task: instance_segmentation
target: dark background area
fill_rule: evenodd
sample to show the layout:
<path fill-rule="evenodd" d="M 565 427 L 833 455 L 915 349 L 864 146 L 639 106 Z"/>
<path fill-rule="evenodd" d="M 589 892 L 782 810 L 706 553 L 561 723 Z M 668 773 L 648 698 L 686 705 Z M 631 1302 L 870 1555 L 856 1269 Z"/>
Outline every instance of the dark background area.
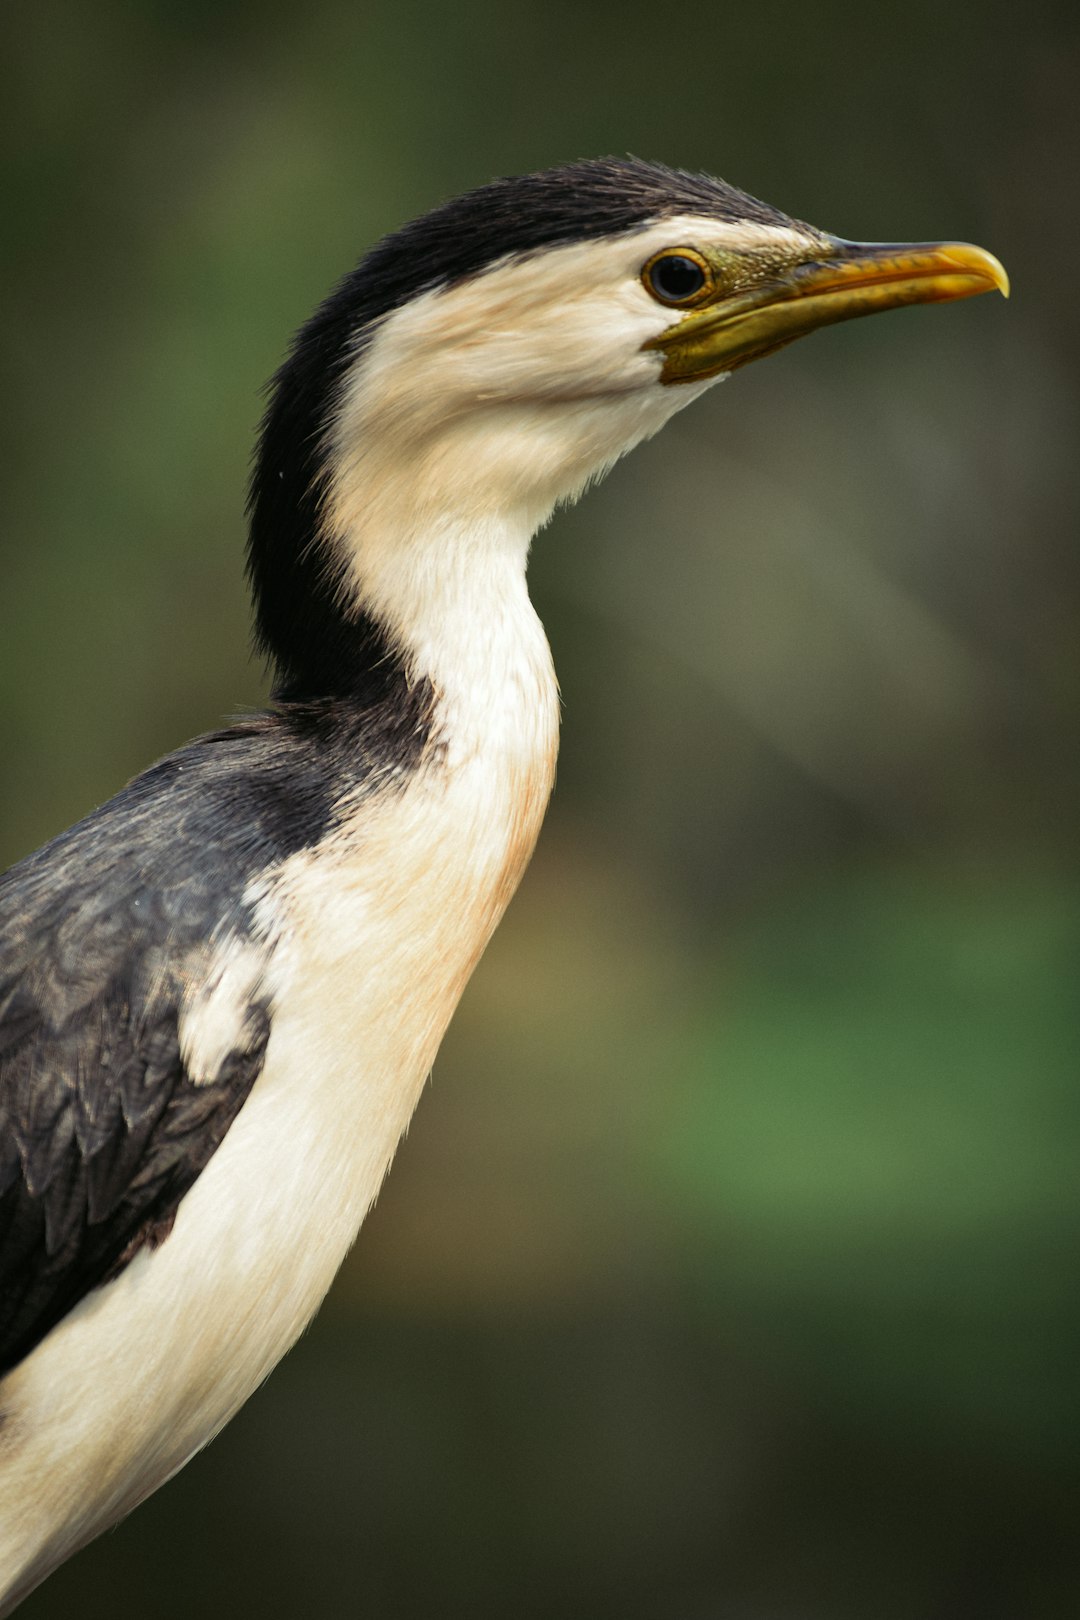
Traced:
<path fill-rule="evenodd" d="M 313 1330 L 221 1439 L 126 1524 L 78 1557 L 25 1604 L 26 1620 L 114 1616 L 617 1616 L 635 1620 L 1047 1620 L 1080 1612 L 1078 871 L 1080 676 L 1076 377 L 1080 32 L 1072 4 L 768 4 L 671 10 L 645 4 L 240 4 L 42 0 L 4 14 L 2 574 L 0 601 L 0 857 L 13 860 L 108 795 L 152 758 L 264 695 L 248 653 L 241 502 L 260 393 L 292 330 L 369 243 L 405 218 L 491 176 L 612 150 L 710 170 L 827 229 L 866 240 L 960 237 L 992 248 L 1013 276 L 1014 295 L 842 327 L 737 375 L 641 450 L 538 541 L 531 577 L 562 679 L 566 719 L 558 789 L 533 868 L 466 996 L 384 1194 Z"/>

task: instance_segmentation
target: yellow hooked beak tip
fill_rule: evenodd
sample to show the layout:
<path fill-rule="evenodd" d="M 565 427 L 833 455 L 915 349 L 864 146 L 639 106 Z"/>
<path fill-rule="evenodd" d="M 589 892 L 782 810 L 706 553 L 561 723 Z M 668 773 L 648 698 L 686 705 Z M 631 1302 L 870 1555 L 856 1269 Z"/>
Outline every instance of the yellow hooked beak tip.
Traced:
<path fill-rule="evenodd" d="M 645 348 L 658 349 L 665 355 L 660 380 L 668 383 L 701 381 L 768 354 L 819 327 L 912 304 L 950 301 L 996 290 L 1009 297 L 1009 279 L 999 260 L 980 247 L 962 243 L 864 244 L 829 238 L 822 242 L 823 255 L 784 266 L 771 265 L 735 292 L 726 292 L 721 282 L 714 297 L 698 304 Z"/>

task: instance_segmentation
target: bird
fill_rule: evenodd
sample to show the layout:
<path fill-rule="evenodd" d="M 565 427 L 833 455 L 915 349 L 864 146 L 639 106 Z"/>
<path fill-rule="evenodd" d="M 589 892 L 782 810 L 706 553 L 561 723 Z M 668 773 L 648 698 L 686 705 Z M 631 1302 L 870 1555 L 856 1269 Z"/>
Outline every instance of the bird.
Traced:
<path fill-rule="evenodd" d="M 532 537 L 619 459 L 728 374 L 827 324 L 908 305 L 1009 290 L 1002 265 L 983 249 L 957 242 L 861 244 L 816 229 L 716 178 L 634 158 L 600 158 L 485 184 L 406 224 L 373 246 L 299 331 L 271 385 L 250 483 L 247 560 L 257 648 L 273 672 L 269 706 L 173 751 L 0 879 L 0 1616 L 6 1616 L 50 1571 L 166 1482 L 233 1417 L 313 1318 L 381 1186 L 460 995 L 529 862 L 553 786 L 561 708 L 549 646 L 526 587 Z"/>

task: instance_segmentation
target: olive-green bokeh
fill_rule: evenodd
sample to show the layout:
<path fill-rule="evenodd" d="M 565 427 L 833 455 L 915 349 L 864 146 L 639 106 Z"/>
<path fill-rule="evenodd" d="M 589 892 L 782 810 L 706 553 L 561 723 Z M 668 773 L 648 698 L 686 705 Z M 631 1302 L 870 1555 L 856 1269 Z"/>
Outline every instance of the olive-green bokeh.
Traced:
<path fill-rule="evenodd" d="M 1080 807 L 1076 347 L 1079 29 L 1067 4 L 733 5 L 676 10 L 650 4 L 308 0 L 306 6 L 42 0 L 6 13 L 4 183 L 1 856 L 12 860 L 97 802 L 153 757 L 264 694 L 248 656 L 241 499 L 260 391 L 297 323 L 376 235 L 468 184 L 584 154 L 627 150 L 717 172 L 820 226 L 863 239 L 971 238 L 1000 254 L 1015 294 L 844 327 L 737 376 L 642 450 L 537 542 L 532 584 L 556 653 L 567 710 L 558 790 L 535 864 L 465 1000 L 386 1190 L 315 1329 L 208 1454 L 26 1603 L 27 1620 L 74 1616 L 613 1616 L 660 1620 L 1049 1620 L 1078 1610 L 1080 879 L 1072 851 Z"/>

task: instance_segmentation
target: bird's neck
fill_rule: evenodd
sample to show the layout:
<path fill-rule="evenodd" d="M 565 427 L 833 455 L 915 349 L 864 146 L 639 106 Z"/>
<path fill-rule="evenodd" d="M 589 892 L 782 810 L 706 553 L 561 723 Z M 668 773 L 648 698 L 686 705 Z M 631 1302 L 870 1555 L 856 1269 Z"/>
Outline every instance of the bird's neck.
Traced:
<path fill-rule="evenodd" d="M 480 751 L 509 750 L 511 755 L 553 757 L 557 737 L 558 691 L 546 637 L 527 593 L 526 562 L 537 513 L 521 509 L 476 509 L 466 500 L 437 499 L 404 459 L 398 467 L 372 468 L 322 502 L 315 534 L 296 533 L 289 551 L 306 563 L 282 580 L 280 569 L 259 571 L 266 542 L 253 521 L 251 555 L 256 604 L 263 625 L 268 604 L 289 628 L 288 649 L 277 650 L 280 696 L 293 701 L 342 700 L 352 709 L 405 716 L 424 707 L 423 728 L 448 762 Z M 314 555 L 322 559 L 322 568 L 307 567 Z"/>
<path fill-rule="evenodd" d="M 337 547 L 346 560 L 346 583 L 352 594 L 352 610 L 381 625 L 409 683 L 426 682 L 433 694 L 436 733 L 448 761 L 497 748 L 521 755 L 553 753 L 557 731 L 558 695 L 549 646 L 526 589 L 526 564 L 532 526 L 526 514 L 414 511 L 402 490 L 392 521 L 374 522 L 370 512 L 338 530 Z"/>

